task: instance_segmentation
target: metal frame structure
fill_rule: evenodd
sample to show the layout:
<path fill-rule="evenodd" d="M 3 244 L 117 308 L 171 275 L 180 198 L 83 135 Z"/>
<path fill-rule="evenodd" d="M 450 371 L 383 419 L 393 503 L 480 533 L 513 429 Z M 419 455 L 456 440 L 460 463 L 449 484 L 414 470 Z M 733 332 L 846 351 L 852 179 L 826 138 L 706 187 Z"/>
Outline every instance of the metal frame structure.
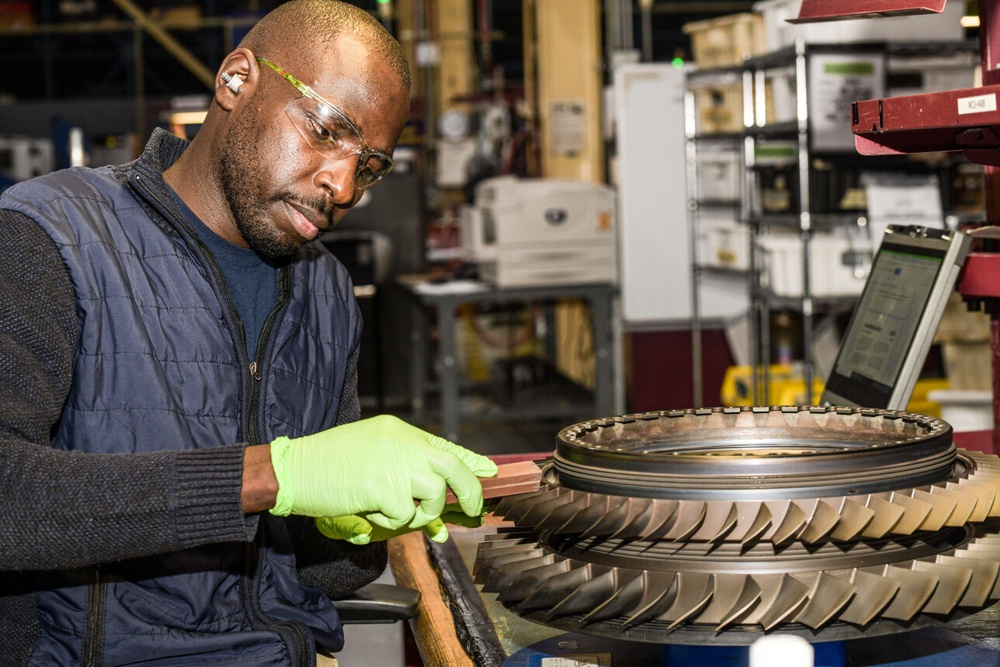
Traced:
<path fill-rule="evenodd" d="M 825 44 L 808 45 L 801 38 L 795 45 L 755 57 L 733 67 L 692 71 L 688 76 L 685 122 L 688 191 L 688 223 L 690 227 L 692 266 L 692 362 L 694 406 L 701 406 L 703 391 L 701 336 L 702 332 L 701 277 L 705 272 L 721 270 L 699 264 L 697 254 L 698 220 L 701 208 L 720 202 L 702 202 L 694 193 L 699 176 L 696 157 L 699 142 L 743 140 L 740 148 L 743 164 L 743 196 L 739 204 L 739 219 L 749 230 L 748 266 L 749 332 L 749 360 L 752 374 L 751 403 L 770 404 L 770 312 L 783 304 L 794 308 L 802 315 L 803 377 L 805 387 L 813 392 L 816 368 L 812 355 L 816 311 L 844 300 L 836 299 L 828 303 L 816 296 L 810 278 L 813 270 L 810 247 L 817 225 L 856 224 L 856 216 L 831 214 L 813 214 L 810 193 L 815 176 L 809 162 L 812 154 L 809 100 L 810 59 L 818 55 L 844 53 L 859 47 Z M 795 142 L 798 185 L 797 205 L 787 213 L 768 213 L 761 210 L 756 152 L 759 141 L 768 139 L 787 139 Z M 802 295 L 797 298 L 773 295 L 762 283 L 763 260 L 757 241 L 767 226 L 797 231 L 801 244 Z M 743 93 L 743 131 L 735 134 L 699 134 L 697 127 L 697 112 L 691 90 L 711 83 L 725 76 L 736 77 Z M 793 119 L 776 123 L 767 121 L 766 77 L 769 71 L 787 66 L 794 71 L 795 110 Z M 861 50 L 865 53 L 888 53 L 888 49 L 867 44 Z M 805 403 L 813 402 L 811 392 Z"/>
<path fill-rule="evenodd" d="M 971 162 L 985 165 L 986 191 L 986 222 L 991 226 L 1000 222 L 1000 183 L 998 179 L 1000 163 L 1000 110 L 996 101 L 1000 95 L 1000 2 L 996 0 L 978 0 L 980 24 L 979 34 L 982 86 L 937 93 L 858 101 L 852 105 L 852 126 L 858 150 L 863 155 L 884 155 L 941 151 L 960 151 Z M 972 252 L 969 256 L 957 289 L 969 303 L 985 305 L 991 319 L 994 413 L 993 443 L 1000 443 L 1000 403 L 996 400 L 1000 391 L 1000 307 L 1000 255 L 993 252 Z M 839 0 L 835 3 L 816 0 L 804 0 L 799 20 L 815 20 L 862 15 L 911 13 L 944 10 L 944 0 L 923 1 L 903 0 L 875 2 L 871 0 Z"/>

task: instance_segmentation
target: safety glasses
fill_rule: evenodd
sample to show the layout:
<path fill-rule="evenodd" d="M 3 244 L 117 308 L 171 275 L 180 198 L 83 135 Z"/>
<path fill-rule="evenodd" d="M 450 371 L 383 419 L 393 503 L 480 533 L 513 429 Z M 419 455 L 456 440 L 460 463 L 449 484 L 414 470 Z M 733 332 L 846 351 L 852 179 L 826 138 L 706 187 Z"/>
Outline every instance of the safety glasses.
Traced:
<path fill-rule="evenodd" d="M 387 175 L 395 164 L 388 155 L 371 149 L 363 139 L 360 132 L 345 114 L 306 85 L 274 63 L 257 55 L 256 60 L 281 76 L 300 92 L 302 96 L 293 98 L 284 109 L 294 126 L 309 146 L 325 157 L 339 160 L 359 155 L 355 175 L 355 186 L 362 190 L 375 184 Z"/>

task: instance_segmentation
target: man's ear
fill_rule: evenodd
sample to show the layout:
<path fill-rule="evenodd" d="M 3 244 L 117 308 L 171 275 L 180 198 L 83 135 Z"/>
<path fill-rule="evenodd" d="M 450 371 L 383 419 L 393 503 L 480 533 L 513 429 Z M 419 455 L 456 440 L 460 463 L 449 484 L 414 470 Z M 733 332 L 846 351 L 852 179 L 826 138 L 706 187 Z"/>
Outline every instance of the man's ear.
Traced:
<path fill-rule="evenodd" d="M 215 100 L 223 109 L 230 110 L 236 105 L 239 98 L 248 95 L 256 86 L 260 71 L 256 60 L 251 51 L 244 48 L 239 48 L 227 55 L 217 72 L 215 86 Z"/>

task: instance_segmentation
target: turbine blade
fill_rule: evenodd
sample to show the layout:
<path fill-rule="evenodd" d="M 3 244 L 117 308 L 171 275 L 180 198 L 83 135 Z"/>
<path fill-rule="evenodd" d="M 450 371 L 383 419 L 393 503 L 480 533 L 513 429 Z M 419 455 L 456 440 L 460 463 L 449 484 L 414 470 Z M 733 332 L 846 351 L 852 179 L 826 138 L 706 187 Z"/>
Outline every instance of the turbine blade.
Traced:
<path fill-rule="evenodd" d="M 698 573 L 677 573 L 677 579 L 678 583 L 676 596 L 673 605 L 658 616 L 658 620 L 669 622 L 668 630 L 675 627 L 697 613 L 707 605 L 712 596 L 714 587 L 713 575 Z"/>
<path fill-rule="evenodd" d="M 919 530 L 930 531 L 936 531 L 941 529 L 954 511 L 956 506 L 956 501 L 943 496 L 919 489 L 914 489 L 912 498 L 932 504 L 931 511 L 919 527 Z"/>
<path fill-rule="evenodd" d="M 508 516 L 507 518 L 514 521 L 518 525 L 536 527 L 550 515 L 555 510 L 572 502 L 572 495 L 563 493 L 552 493 L 547 497 L 540 495 L 535 503 L 530 507 L 518 518 L 513 519 Z"/>
<path fill-rule="evenodd" d="M 607 512 L 611 497 L 594 494 L 587 494 L 586 500 L 575 504 L 576 512 L 562 525 L 553 531 L 562 534 L 585 534 L 593 526 L 600 522 Z"/>
<path fill-rule="evenodd" d="M 617 568 L 613 571 L 616 578 L 617 588 L 607 600 L 596 607 L 582 619 L 581 624 L 584 625 L 624 615 L 633 611 L 642 599 L 645 591 L 645 579 L 642 571 Z"/>
<path fill-rule="evenodd" d="M 631 628 L 654 618 L 672 605 L 675 598 L 677 586 L 675 573 L 655 572 L 645 572 L 643 579 L 644 586 L 643 595 L 633 612 L 623 623 L 623 628 Z"/>
<path fill-rule="evenodd" d="M 768 531 L 761 538 L 770 541 L 776 545 L 784 544 L 794 538 L 806 525 L 811 509 L 807 510 L 797 503 L 790 501 L 769 501 L 765 503 L 769 510 L 775 518 L 772 530 Z"/>
<path fill-rule="evenodd" d="M 628 517 L 621 527 L 610 535 L 609 539 L 631 540 L 641 536 L 648 528 L 650 523 L 653 519 L 654 500 L 646 498 L 629 498 L 627 502 L 629 509 Z"/>
<path fill-rule="evenodd" d="M 805 528 L 797 535 L 798 539 L 808 544 L 814 544 L 827 537 L 841 519 L 838 509 L 821 499 L 816 502 Z"/>
<path fill-rule="evenodd" d="M 901 520 L 905 511 L 903 507 L 882 498 L 871 496 L 867 502 L 867 507 L 874 513 L 871 521 L 861 533 L 862 537 L 870 539 L 880 539 L 890 532 Z"/>
<path fill-rule="evenodd" d="M 881 567 L 872 572 L 879 573 L 899 584 L 899 589 L 890 604 L 882 613 L 882 617 L 902 621 L 908 621 L 921 611 L 933 594 L 939 582 L 938 578 L 932 574 L 889 565 Z"/>
<path fill-rule="evenodd" d="M 810 588 L 787 574 L 776 574 L 756 575 L 754 577 L 762 591 L 761 603 L 742 622 L 748 624 L 757 624 L 763 627 L 766 632 L 797 612 L 807 601 Z"/>
<path fill-rule="evenodd" d="M 760 537 L 771 525 L 773 517 L 766 503 L 755 501 L 740 501 L 736 503 L 738 514 L 737 523 L 729 537 L 734 540 L 739 540 L 742 546 Z"/>
<path fill-rule="evenodd" d="M 553 507 L 545 517 L 536 524 L 535 529 L 539 531 L 557 531 L 575 516 L 581 509 L 585 507 L 589 499 L 589 494 L 574 490 L 570 490 L 560 496 L 565 502 Z"/>
<path fill-rule="evenodd" d="M 614 594 L 616 586 L 616 568 L 592 565 L 589 567 L 588 578 L 566 597 L 551 608 L 545 615 L 549 618 L 577 614 L 591 610 L 607 601 L 610 596 Z"/>
<path fill-rule="evenodd" d="M 952 566 L 935 562 L 921 561 L 913 561 L 913 571 L 931 574 L 938 578 L 939 582 L 933 594 L 921 611 L 924 613 L 944 615 L 953 611 L 965 594 L 972 579 L 973 572 L 972 568 Z"/>
<path fill-rule="evenodd" d="M 512 549 L 501 555 L 484 555 L 475 575 L 475 583 L 484 585 L 484 592 L 495 592 L 499 589 L 494 588 L 490 583 L 493 578 L 503 573 L 514 564 L 552 556 L 547 554 L 540 548 L 536 548 L 533 544 L 521 549 Z"/>
<path fill-rule="evenodd" d="M 865 626 L 873 620 L 878 614 L 890 604 L 900 587 L 899 583 L 878 574 L 871 573 L 856 569 L 849 572 L 848 580 L 857 592 L 843 611 L 838 616 L 838 620 L 853 624 L 857 626 Z"/>
<path fill-rule="evenodd" d="M 847 496 L 840 507 L 840 519 L 829 535 L 830 539 L 843 542 L 854 540 L 871 522 L 875 515 L 875 511 Z"/>
<path fill-rule="evenodd" d="M 679 500 L 677 509 L 676 519 L 671 527 L 664 535 L 662 539 L 668 541 L 678 541 L 686 539 L 701 525 L 706 513 L 706 502 L 697 500 Z"/>
<path fill-rule="evenodd" d="M 759 585 L 748 574 L 715 574 L 714 591 L 711 601 L 695 620 L 698 624 L 708 624 L 716 626 L 716 632 L 720 631 L 736 618 L 745 612 L 760 599 L 761 594 Z"/>
<path fill-rule="evenodd" d="M 951 556 L 942 554 L 936 557 L 936 561 L 944 565 L 970 569 L 972 573 L 972 578 L 964 595 L 957 605 L 962 607 L 981 607 L 985 605 L 996 585 L 1000 571 L 1000 562 L 964 558 L 957 555 Z"/>
<path fill-rule="evenodd" d="M 593 526 L 589 527 L 584 534 L 591 536 L 603 538 L 608 538 L 623 527 L 627 525 L 631 512 L 632 504 L 631 499 L 621 499 L 617 502 L 608 504 L 604 513 Z"/>
<path fill-rule="evenodd" d="M 504 497 L 494 510 L 494 513 L 504 518 L 509 521 L 516 523 L 530 510 L 537 504 L 557 495 L 556 491 L 544 490 Z"/>
<path fill-rule="evenodd" d="M 677 500 L 667 499 L 654 499 L 651 509 L 651 514 L 647 529 L 640 536 L 643 540 L 656 541 L 661 540 L 666 533 L 672 528 L 676 521 L 676 515 L 679 504 Z"/>
<path fill-rule="evenodd" d="M 795 616 L 794 622 L 802 623 L 815 631 L 825 625 L 839 612 L 846 606 L 855 594 L 856 588 L 849 582 L 821 571 L 816 578 L 805 607 Z"/>
<path fill-rule="evenodd" d="M 569 559 L 558 558 L 554 562 L 522 570 L 516 574 L 508 585 L 498 592 L 498 599 L 501 603 L 508 604 L 518 603 L 528 598 L 538 590 L 544 588 L 548 581 L 557 575 L 571 570 L 572 563 Z"/>
<path fill-rule="evenodd" d="M 965 550 L 959 550 L 955 552 L 955 557 L 965 560 L 981 561 L 985 561 L 989 563 L 1000 563 L 1000 549 L 984 550 L 975 550 L 968 547 L 974 546 L 969 544 Z M 989 601 L 1000 600 L 1000 574 L 988 596 Z"/>
<path fill-rule="evenodd" d="M 732 529 L 736 524 L 738 517 L 737 509 L 734 503 L 725 501 L 711 501 L 706 504 L 705 515 L 701 525 L 697 531 L 687 538 L 688 541 L 699 542 L 715 542 Z"/>
<path fill-rule="evenodd" d="M 946 486 L 930 486 L 931 494 L 945 497 L 955 501 L 955 508 L 946 521 L 945 526 L 954 527 L 961 526 L 969 521 L 979 497 L 974 493 L 960 488 L 955 484 L 947 482 Z"/>
<path fill-rule="evenodd" d="M 933 504 L 910 496 L 900 492 L 893 492 L 890 501 L 894 506 L 902 507 L 903 512 L 901 517 L 891 530 L 892 534 L 901 535 L 911 535 L 918 531 L 933 510 Z"/>
<path fill-rule="evenodd" d="M 975 507 L 968 520 L 974 523 L 980 523 L 984 521 L 988 518 L 996 500 L 997 492 L 995 484 L 989 484 L 976 482 L 965 479 L 959 479 L 958 482 L 949 482 L 948 487 L 965 491 L 976 495 L 976 502 Z"/>

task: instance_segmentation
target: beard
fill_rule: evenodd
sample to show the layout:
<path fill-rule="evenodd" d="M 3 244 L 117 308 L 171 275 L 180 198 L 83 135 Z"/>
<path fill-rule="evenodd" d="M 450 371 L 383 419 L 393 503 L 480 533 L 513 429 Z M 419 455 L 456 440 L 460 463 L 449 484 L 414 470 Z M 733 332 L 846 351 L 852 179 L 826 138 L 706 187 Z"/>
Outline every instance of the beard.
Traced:
<path fill-rule="evenodd" d="M 238 231 L 250 248 L 267 261 L 274 263 L 289 259 L 304 242 L 301 238 L 291 237 L 269 222 L 267 212 L 269 203 L 282 201 L 285 197 L 278 197 L 262 201 L 252 193 L 263 191 L 259 183 L 262 170 L 251 147 L 259 146 L 260 138 L 253 118 L 244 113 L 237 117 L 229 126 L 222 147 L 219 164 L 222 187 Z"/>

